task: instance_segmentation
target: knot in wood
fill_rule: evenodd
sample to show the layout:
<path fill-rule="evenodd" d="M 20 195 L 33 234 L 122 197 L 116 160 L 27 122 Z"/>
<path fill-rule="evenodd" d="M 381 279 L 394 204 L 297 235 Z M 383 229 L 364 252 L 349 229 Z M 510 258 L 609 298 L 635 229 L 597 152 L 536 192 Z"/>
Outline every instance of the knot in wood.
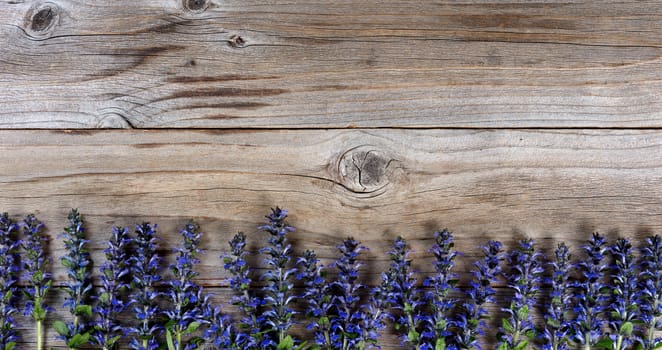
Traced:
<path fill-rule="evenodd" d="M 345 187 L 354 192 L 361 193 L 369 193 L 377 191 L 385 187 L 389 182 L 388 169 L 392 159 L 384 152 L 372 146 L 359 146 L 346 152 L 340 157 L 338 167 L 338 172 Z"/>
<path fill-rule="evenodd" d="M 208 0 L 183 0 L 183 4 L 184 8 L 192 12 L 196 12 L 196 13 L 205 11 L 208 8 L 209 2 Z"/>
<path fill-rule="evenodd" d="M 48 2 L 44 3 L 38 4 L 30 9 L 26 15 L 25 20 L 25 25 L 26 31 L 32 38 L 41 39 L 50 36 L 58 23 L 60 10 L 55 4 Z"/>
<path fill-rule="evenodd" d="M 228 43 L 232 48 L 241 48 L 245 46 L 246 42 L 242 37 L 236 34 L 234 34 L 229 38 Z"/>

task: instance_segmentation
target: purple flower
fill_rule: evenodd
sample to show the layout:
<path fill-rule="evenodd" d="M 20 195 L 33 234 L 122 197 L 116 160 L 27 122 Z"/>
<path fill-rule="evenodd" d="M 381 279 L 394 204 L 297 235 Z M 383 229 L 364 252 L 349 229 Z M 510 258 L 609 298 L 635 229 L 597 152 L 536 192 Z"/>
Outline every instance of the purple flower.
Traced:
<path fill-rule="evenodd" d="M 228 316 L 222 313 L 221 308 L 213 306 L 206 298 L 202 308 L 203 310 L 204 317 L 208 326 L 204 333 L 204 337 L 207 343 L 215 345 L 219 349 L 239 349 L 237 346 L 237 335 L 231 318 Z"/>
<path fill-rule="evenodd" d="M 259 251 L 267 256 L 265 262 L 267 269 L 260 278 L 267 283 L 263 288 L 265 308 L 263 314 L 267 328 L 266 336 L 261 343 L 280 348 L 293 342 L 292 337 L 286 334 L 293 324 L 293 317 L 295 313 L 289 305 L 296 297 L 292 291 L 293 287 L 292 279 L 297 268 L 291 267 L 291 246 L 287 241 L 287 234 L 295 229 L 285 223 L 288 211 L 277 207 L 267 216 L 268 224 L 258 227 L 269 234 L 268 245 Z"/>
<path fill-rule="evenodd" d="M 419 350 L 421 343 L 421 333 L 426 323 L 432 321 L 423 312 L 426 303 L 423 294 L 416 285 L 417 281 L 411 268 L 411 260 L 409 257 L 410 251 L 407 247 L 406 240 L 401 237 L 397 237 L 389 254 L 391 261 L 388 275 L 392 278 L 391 282 L 392 290 L 389 296 L 389 302 L 392 308 L 396 310 L 393 314 L 396 329 L 403 333 L 403 341 L 410 344 L 415 348 Z"/>
<path fill-rule="evenodd" d="M 571 256 L 568 248 L 564 243 L 560 243 L 555 251 L 555 260 L 549 264 L 553 267 L 552 277 L 548 282 L 551 286 L 550 293 L 545 303 L 544 319 L 545 323 L 541 336 L 543 340 L 542 346 L 543 350 L 565 350 L 569 349 L 568 343 L 569 339 L 570 325 L 568 317 L 568 313 L 570 310 L 571 296 L 569 287 L 570 265 Z"/>
<path fill-rule="evenodd" d="M 41 350 L 43 346 L 43 323 L 46 318 L 47 313 L 54 310 L 46 304 L 46 296 L 52 284 L 52 274 L 47 270 L 52 261 L 46 254 L 44 248 L 47 239 L 42 233 L 44 226 L 34 215 L 30 214 L 24 218 L 22 225 L 23 238 L 22 245 L 25 255 L 23 262 L 25 273 L 24 277 L 26 285 L 24 289 L 24 294 L 27 299 L 24 312 L 24 316 L 31 316 L 36 323 L 36 331 L 37 349 Z"/>
<path fill-rule="evenodd" d="M 488 318 L 488 312 L 485 306 L 488 303 L 495 303 L 495 290 L 490 286 L 498 280 L 498 276 L 501 275 L 501 265 L 503 258 L 502 245 L 500 242 L 491 240 L 488 244 L 482 247 L 483 255 L 483 259 L 474 263 L 474 268 L 471 272 L 473 277 L 469 284 L 469 288 L 467 292 L 468 301 L 462 303 L 459 311 L 453 323 L 454 328 L 458 331 L 453 336 L 452 346 L 458 349 L 481 349 L 478 339 L 484 332 L 485 325 L 483 320 Z"/>
<path fill-rule="evenodd" d="M 195 332 L 204 320 L 202 306 L 204 301 L 201 297 L 202 288 L 193 281 L 200 274 L 193 269 L 200 261 L 198 257 L 202 252 L 199 247 L 202 234 L 198 225 L 190 220 L 180 232 L 183 239 L 181 245 L 174 250 L 176 254 L 175 263 L 169 266 L 173 277 L 167 283 L 168 289 L 164 294 L 166 301 L 172 306 L 163 312 L 168 320 L 166 324 L 166 335 L 170 350 L 195 349 L 197 338 L 192 341 L 185 342 L 181 337 Z"/>
<path fill-rule="evenodd" d="M 579 278 L 571 283 L 571 286 L 574 290 L 574 295 L 572 299 L 573 311 L 576 317 L 571 320 L 572 332 L 573 341 L 588 348 L 594 347 L 599 342 L 602 335 L 603 315 L 608 297 L 603 291 L 606 287 L 603 283 L 603 278 L 608 267 L 605 263 L 605 256 L 608 250 L 605 238 L 596 232 L 589 241 L 588 244 L 582 247 L 585 253 L 585 259 L 574 265 L 574 269 L 579 276 Z"/>
<path fill-rule="evenodd" d="M 609 326 L 611 330 L 610 338 L 612 343 L 612 350 L 624 350 L 630 347 L 634 342 L 632 335 L 634 326 L 633 322 L 638 310 L 637 273 L 631 244 L 627 239 L 621 238 L 610 249 L 613 260 L 612 271 L 611 299 L 607 311 L 609 315 Z"/>
<path fill-rule="evenodd" d="M 104 250 L 106 261 L 100 268 L 102 286 L 94 310 L 97 316 L 92 335 L 92 339 L 95 344 L 100 346 L 105 350 L 111 350 L 116 349 L 120 338 L 128 332 L 120 323 L 120 314 L 127 308 L 128 302 L 123 298 L 129 284 L 130 271 L 128 247 L 131 241 L 126 228 L 120 227 L 113 227 L 111 237 L 107 243 L 107 248 Z"/>
<path fill-rule="evenodd" d="M 128 328 L 129 333 L 134 336 L 129 343 L 132 350 L 156 350 L 158 346 L 157 337 L 162 331 L 163 327 L 159 321 L 160 310 L 157 304 L 157 300 L 160 295 L 155 288 L 161 279 L 160 273 L 161 267 L 161 259 L 157 253 L 158 247 L 156 233 L 157 225 L 151 225 L 147 223 L 143 223 L 135 227 L 135 237 L 133 241 L 133 255 L 128 259 L 132 278 L 130 283 L 132 290 L 129 301 L 133 315 L 138 322 L 135 326 Z"/>
<path fill-rule="evenodd" d="M 424 286 L 432 288 L 432 291 L 427 293 L 425 298 L 431 312 L 430 316 L 425 318 L 424 330 L 421 335 L 424 344 L 433 349 L 440 347 L 445 347 L 447 343 L 447 338 L 452 334 L 448 331 L 451 325 L 450 312 L 457 300 L 449 296 L 450 292 L 454 290 L 457 279 L 457 275 L 451 272 L 455 264 L 454 260 L 459 253 L 453 249 L 454 245 L 454 239 L 451 232 L 445 229 L 434 233 L 435 242 L 430 250 L 433 254 L 435 259 L 434 263 L 435 271 L 434 275 L 425 279 Z"/>
<path fill-rule="evenodd" d="M 312 320 L 307 327 L 309 330 L 313 330 L 316 344 L 323 348 L 328 348 L 331 344 L 331 336 L 330 318 L 332 315 L 332 309 L 334 305 L 332 301 L 331 287 L 326 278 L 326 272 L 320 263 L 313 250 L 306 250 L 303 256 L 298 259 L 297 263 L 300 267 L 301 271 L 297 274 L 297 279 L 303 280 L 305 292 L 300 297 L 306 304 L 305 312 L 307 317 Z"/>
<path fill-rule="evenodd" d="M 646 238 L 645 243 L 641 249 L 641 256 L 639 280 L 639 317 L 643 324 L 641 325 L 639 341 L 642 346 L 642 350 L 651 350 L 659 348 L 662 344 L 662 337 L 656 336 L 656 332 L 662 331 L 662 238 L 658 235 Z"/>
<path fill-rule="evenodd" d="M 229 284 L 235 295 L 231 298 L 231 303 L 239 308 L 243 315 L 242 319 L 238 323 L 236 339 L 236 345 L 242 349 L 259 349 L 262 338 L 262 325 L 264 321 L 264 316 L 257 310 L 263 303 L 262 299 L 252 293 L 250 289 L 251 279 L 251 272 L 246 260 L 246 236 L 242 232 L 238 232 L 229 243 L 231 252 L 229 255 L 220 256 L 224 265 L 224 269 L 229 272 L 232 276 L 229 280 Z"/>
<path fill-rule="evenodd" d="M 61 339 L 65 340 L 69 349 L 75 349 L 87 343 L 90 338 L 90 325 L 88 319 L 92 317 L 92 307 L 89 303 L 92 286 L 90 275 L 90 267 L 92 263 L 87 245 L 89 241 L 85 239 L 84 223 L 82 217 L 76 209 L 72 209 L 68 216 L 69 223 L 62 234 L 67 254 L 60 258 L 60 262 L 66 269 L 69 281 L 66 285 L 66 291 L 69 295 L 62 306 L 68 308 L 74 318 L 72 322 L 55 321 L 53 325 Z"/>
<path fill-rule="evenodd" d="M 540 288 L 541 276 L 543 271 L 541 259 L 543 254 L 536 252 L 533 239 L 520 240 L 517 248 L 511 251 L 507 259 L 511 270 L 504 273 L 509 287 L 515 292 L 509 307 L 501 310 L 508 314 L 508 318 L 503 318 L 500 330 L 497 336 L 499 340 L 498 350 L 505 350 L 524 349 L 535 336 L 535 330 L 532 320 L 532 313 L 535 302 L 535 298 Z"/>
<path fill-rule="evenodd" d="M 10 219 L 7 213 L 3 213 L 0 217 L 0 348 L 5 349 L 9 349 L 16 345 L 16 340 L 18 340 L 18 336 L 15 330 L 17 326 L 13 315 L 18 311 L 16 298 L 18 295 L 16 287 L 19 277 L 20 262 L 18 250 L 20 246 L 21 242 L 17 237 L 19 226 L 14 221 Z"/>

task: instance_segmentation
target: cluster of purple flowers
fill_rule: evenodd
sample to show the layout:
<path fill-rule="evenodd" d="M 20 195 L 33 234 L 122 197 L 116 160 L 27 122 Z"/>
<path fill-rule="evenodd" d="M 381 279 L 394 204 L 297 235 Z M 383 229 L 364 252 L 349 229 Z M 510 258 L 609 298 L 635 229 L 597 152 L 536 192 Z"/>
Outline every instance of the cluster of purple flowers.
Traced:
<path fill-rule="evenodd" d="M 337 245 L 337 258 L 325 264 L 311 249 L 296 257 L 287 236 L 295 230 L 286 223 L 288 211 L 275 207 L 258 229 L 267 234 L 265 246 L 249 251 L 246 234 L 237 233 L 229 243 L 230 253 L 221 257 L 233 296 L 230 302 L 243 315 L 236 321 L 215 304 L 196 281 L 198 274 L 196 267 L 200 262 L 202 233 L 197 223 L 190 221 L 180 230 L 181 242 L 174 251 L 173 261 L 164 272 L 155 225 L 144 223 L 136 226 L 133 238 L 125 227 L 113 227 L 104 249 L 106 261 L 98 268 L 99 287 L 92 288 L 92 264 L 82 216 L 73 209 L 62 235 L 66 253 L 60 260 L 69 278 L 63 288 L 68 294 L 63 306 L 72 314 L 71 321 L 55 321 L 52 326 L 70 350 L 92 345 L 107 350 L 129 347 L 138 350 L 195 350 L 208 343 L 219 349 L 305 350 L 310 349 L 341 350 L 377 348 L 381 333 L 390 326 L 401 338 L 404 347 L 419 350 L 440 350 L 481 349 L 495 334 L 486 334 L 489 304 L 502 307 L 500 325 L 496 338 L 498 350 L 524 350 L 535 347 L 550 350 L 565 350 L 579 345 L 585 349 L 648 350 L 662 348 L 662 240 L 659 235 L 646 238 L 637 253 L 628 239 L 619 238 L 611 244 L 596 232 L 580 250 L 579 261 L 573 263 L 570 248 L 561 242 L 548 262 L 531 239 L 522 239 L 506 254 L 500 241 L 490 241 L 481 248 L 482 257 L 471 265 L 471 277 L 463 281 L 453 269 L 459 256 L 452 233 L 446 230 L 435 232 L 430 252 L 433 271 L 425 276 L 415 271 L 412 251 L 403 237 L 396 237 L 388 254 L 390 262 L 376 287 L 364 285 L 362 256 L 367 248 L 351 237 Z M 45 246 L 44 225 L 31 214 L 18 224 L 6 214 L 0 215 L 0 349 L 13 349 L 18 339 L 14 315 L 18 312 L 20 291 L 25 297 L 23 313 L 36 321 L 38 350 L 42 347 L 43 322 L 51 309 L 46 303 L 53 282 Z M 291 330 L 300 321 L 310 333 L 305 342 Z M 503 283 L 509 296 L 508 303 L 497 301 L 495 288 Z M 250 267 L 253 251 L 265 258 L 259 269 Z M 542 319 L 534 318 L 535 310 L 542 310 Z"/>

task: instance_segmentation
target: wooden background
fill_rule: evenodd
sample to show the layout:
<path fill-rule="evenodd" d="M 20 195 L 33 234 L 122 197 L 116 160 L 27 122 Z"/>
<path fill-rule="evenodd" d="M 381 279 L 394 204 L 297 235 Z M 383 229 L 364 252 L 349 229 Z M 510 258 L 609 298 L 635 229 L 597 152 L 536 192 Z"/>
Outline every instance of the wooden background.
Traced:
<path fill-rule="evenodd" d="M 356 236 L 372 250 L 366 254 L 365 279 L 373 283 L 388 263 L 385 253 L 391 240 L 400 234 L 412 242 L 416 268 L 430 272 L 428 248 L 434 230 L 447 227 L 456 233 L 458 248 L 466 252 L 457 269 L 466 276 L 467 264 L 477 256 L 476 246 L 490 238 L 503 240 L 510 247 L 517 239 L 531 235 L 549 252 L 559 240 L 577 246 L 593 231 L 640 238 L 662 229 L 662 3 L 655 1 L 518 1 L 310 0 L 306 1 L 222 0 L 56 0 L 44 1 L 0 0 L 0 208 L 17 217 L 33 212 L 48 225 L 53 257 L 64 254 L 58 235 L 72 206 L 84 213 L 97 262 L 112 224 L 130 226 L 146 219 L 159 224 L 164 254 L 179 241 L 175 230 L 192 217 L 200 222 L 205 232 L 201 282 L 221 302 L 229 296 L 218 256 L 227 250 L 227 242 L 238 229 L 247 232 L 253 250 L 264 236 L 256 228 L 270 208 L 277 205 L 290 209 L 290 223 L 299 229 L 291 237 L 296 252 L 314 248 L 323 258 L 335 258 L 335 246 L 346 235 Z M 33 342 L 32 323 L 22 323 L 23 342 Z M 399 340 L 387 336 L 384 349 L 399 348 Z M 49 329 L 47 345 L 62 348 Z M 63 270 L 55 263 L 56 280 L 64 280 Z"/>

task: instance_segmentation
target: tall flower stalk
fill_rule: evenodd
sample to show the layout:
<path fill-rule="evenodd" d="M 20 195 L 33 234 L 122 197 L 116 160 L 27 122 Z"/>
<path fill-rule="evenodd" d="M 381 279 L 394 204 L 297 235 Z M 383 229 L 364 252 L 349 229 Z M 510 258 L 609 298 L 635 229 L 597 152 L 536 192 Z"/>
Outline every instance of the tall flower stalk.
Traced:
<path fill-rule="evenodd" d="M 229 272 L 232 276 L 229 280 L 229 284 L 234 293 L 231 303 L 239 308 L 242 313 L 243 317 L 238 323 L 236 339 L 235 343 L 238 348 L 251 350 L 260 348 L 262 343 L 262 324 L 264 320 L 264 316 L 258 311 L 263 302 L 262 298 L 251 293 L 251 270 L 246 260 L 246 237 L 244 233 L 238 232 L 229 243 L 231 254 L 220 256 L 224 264 L 224 269 Z"/>
<path fill-rule="evenodd" d="M 425 303 L 424 297 L 416 284 L 417 280 L 411 268 L 411 258 L 409 257 L 410 251 L 407 246 L 406 240 L 401 237 L 397 237 L 389 254 L 391 261 L 390 269 L 392 272 L 391 276 L 395 279 L 391 282 L 393 287 L 389 300 L 392 306 L 397 312 L 394 316 L 396 330 L 403 334 L 403 341 L 410 344 L 415 349 L 420 349 L 422 343 L 421 334 L 425 320 L 422 314 Z"/>
<path fill-rule="evenodd" d="M 551 287 L 550 293 L 546 302 L 543 318 L 545 323 L 543 329 L 542 335 L 543 342 L 542 346 L 543 350 L 569 350 L 569 334 L 570 330 L 569 317 L 571 298 L 569 276 L 570 278 L 571 256 L 569 249 L 564 243 L 560 243 L 555 251 L 555 260 L 550 263 L 553 270 L 551 279 L 548 280 Z"/>
<path fill-rule="evenodd" d="M 127 332 L 120 322 L 120 314 L 127 308 L 128 304 L 124 295 L 129 285 L 128 279 L 130 271 L 128 247 L 131 241 L 126 228 L 113 226 L 111 236 L 104 250 L 106 261 L 100 268 L 102 287 L 94 310 L 98 318 L 95 323 L 92 335 L 93 342 L 104 350 L 113 350 L 118 348 L 119 340 Z"/>
<path fill-rule="evenodd" d="M 91 331 L 88 319 L 92 317 L 92 307 L 88 301 L 92 290 L 92 285 L 90 277 L 90 269 L 92 263 L 87 245 L 89 241 L 85 238 L 85 234 L 83 218 L 76 209 L 72 209 L 68 216 L 69 224 L 64 230 L 62 235 L 67 254 L 59 259 L 61 263 L 65 268 L 69 279 L 65 289 L 68 295 L 62 307 L 66 307 L 73 316 L 73 320 L 69 322 L 55 321 L 53 327 L 71 350 L 76 349 L 89 342 Z"/>
<path fill-rule="evenodd" d="M 610 250 L 613 261 L 612 270 L 611 300 L 609 306 L 606 311 L 609 311 L 609 321 L 611 349 L 616 350 L 624 350 L 630 347 L 634 343 L 633 334 L 634 325 L 633 321 L 638 313 L 638 308 L 637 273 L 631 244 L 627 239 L 619 238 Z"/>
<path fill-rule="evenodd" d="M 176 262 L 170 266 L 172 277 L 167 283 L 168 289 L 165 295 L 167 302 L 172 306 L 164 312 L 168 319 L 165 327 L 168 350 L 185 350 L 196 349 L 202 339 L 197 336 L 185 342 L 184 337 L 196 331 L 204 318 L 202 306 L 204 301 L 200 296 L 201 287 L 194 282 L 194 278 L 200 274 L 194 270 L 195 265 L 200 263 L 199 256 L 203 251 L 199 248 L 202 234 L 198 225 L 191 221 L 180 231 L 183 241 L 179 247 L 175 249 L 176 257 Z"/>
<path fill-rule="evenodd" d="M 267 270 L 261 277 L 266 283 L 263 289 L 265 306 L 263 314 L 266 323 L 270 329 L 267 333 L 270 338 L 268 346 L 275 347 L 279 349 L 292 349 L 295 345 L 292 337 L 287 333 L 293 323 L 294 312 L 289 305 L 297 296 L 292 292 L 293 286 L 292 280 L 297 269 L 291 266 L 291 246 L 287 241 L 287 234 L 295 229 L 285 223 L 288 211 L 277 207 L 267 216 L 268 224 L 258 227 L 269 234 L 268 245 L 259 251 L 267 256 L 265 260 Z"/>
<path fill-rule="evenodd" d="M 307 329 L 312 330 L 314 334 L 315 343 L 323 350 L 331 349 L 332 344 L 331 337 L 331 327 L 330 320 L 333 315 L 332 313 L 334 304 L 332 299 L 331 288 L 326 278 L 326 272 L 323 265 L 320 264 L 314 251 L 310 250 L 306 250 L 304 254 L 297 261 L 301 271 L 297 274 L 297 278 L 304 281 L 304 292 L 300 299 L 306 302 L 305 314 L 312 321 L 308 324 Z"/>
<path fill-rule="evenodd" d="M 481 349 L 479 341 L 479 337 L 484 335 L 484 330 L 486 326 L 484 320 L 489 318 L 488 311 L 485 306 L 489 303 L 495 303 L 495 290 L 491 287 L 498 279 L 501 274 L 501 264 L 504 258 L 502 250 L 502 244 L 498 241 L 491 240 L 486 245 L 481 248 L 483 253 L 483 259 L 474 263 L 474 269 L 471 270 L 472 279 L 469 283 L 469 287 L 466 294 L 468 300 L 462 303 L 458 313 L 453 323 L 456 331 L 453 337 L 452 345 L 456 348 L 461 350 L 468 349 Z"/>
<path fill-rule="evenodd" d="M 656 332 L 662 331 L 662 238 L 658 235 L 647 237 L 641 249 L 641 256 L 639 282 L 639 288 L 640 292 L 639 303 L 641 306 L 639 312 L 639 317 L 642 322 L 640 335 L 639 336 L 642 350 L 651 350 L 660 348 L 662 345 L 662 337 L 656 336 Z"/>
<path fill-rule="evenodd" d="M 451 323 L 451 317 L 450 313 L 457 300 L 450 297 L 450 292 L 454 290 L 457 282 L 457 275 L 451 272 L 455 264 L 454 260 L 459 252 L 453 250 L 454 244 L 454 239 L 451 232 L 447 230 L 434 232 L 434 243 L 430 251 L 434 256 L 434 262 L 435 274 L 429 277 L 424 280 L 424 286 L 433 288 L 431 292 L 427 293 L 426 298 L 427 303 L 431 312 L 429 316 L 425 318 L 425 329 L 421 336 L 424 343 L 431 349 L 446 349 L 447 339 L 451 334 L 449 330 Z"/>
<path fill-rule="evenodd" d="M 604 293 L 605 286 L 603 280 L 605 273 L 609 268 L 605 262 L 605 256 L 608 250 L 605 238 L 596 232 L 592 236 L 588 243 L 582 247 L 586 258 L 575 265 L 575 269 L 580 277 L 571 283 L 574 293 L 572 300 L 575 317 L 571 320 L 573 339 L 576 343 L 582 346 L 584 350 L 590 350 L 596 346 L 602 337 L 603 316 L 605 309 L 605 303 L 609 297 Z"/>
<path fill-rule="evenodd" d="M 332 284 L 334 291 L 333 302 L 336 316 L 330 319 L 332 348 L 345 350 L 354 349 L 364 349 L 370 345 L 372 340 L 365 326 L 369 316 L 360 301 L 360 294 L 366 287 L 358 281 L 361 264 L 359 259 L 360 253 L 368 249 L 351 237 L 344 240 L 342 244 L 337 246 L 340 256 L 332 265 L 338 272 L 338 276 Z"/>
<path fill-rule="evenodd" d="M 498 350 L 517 350 L 526 349 L 529 343 L 536 335 L 532 319 L 532 313 L 536 296 L 540 288 L 541 276 L 543 271 L 541 259 L 543 255 L 535 250 L 533 239 L 524 239 L 519 242 L 518 247 L 511 252 L 508 257 L 508 262 L 511 270 L 505 274 L 508 285 L 515 293 L 509 307 L 502 310 L 508 314 L 508 318 L 504 318 L 498 335 L 499 341 Z"/>
<path fill-rule="evenodd" d="M 129 302 L 132 306 L 133 315 L 138 322 L 133 327 L 129 327 L 129 333 L 133 335 L 128 346 L 135 350 L 156 350 L 159 346 L 157 339 L 158 335 L 162 333 L 163 327 L 159 321 L 161 312 L 157 304 L 160 294 L 157 290 L 157 285 L 161 280 L 161 259 L 157 252 L 158 248 L 156 232 L 158 226 L 147 223 L 143 223 L 135 227 L 135 237 L 133 241 L 133 255 L 128 259 L 132 277 L 131 284 L 132 291 Z"/>
<path fill-rule="evenodd" d="M 16 303 L 17 291 L 16 285 L 19 278 L 19 268 L 20 259 L 18 250 L 20 246 L 20 241 L 17 236 L 20 227 L 14 221 L 10 219 L 7 213 L 3 213 L 0 217 L 0 349 L 5 350 L 10 350 L 15 346 L 18 339 L 18 335 L 15 330 L 17 326 L 13 315 L 18 311 Z"/>
<path fill-rule="evenodd" d="M 44 246 L 48 240 L 42 233 L 44 226 L 34 215 L 30 214 L 23 219 L 22 228 L 23 236 L 22 245 L 25 255 L 23 262 L 25 272 L 26 286 L 24 289 L 24 294 L 27 299 L 24 312 L 24 316 L 31 316 L 36 325 L 36 350 L 42 350 L 44 330 L 43 324 L 48 312 L 52 311 L 52 308 L 47 305 L 46 298 L 48 292 L 52 285 L 52 275 L 49 270 L 51 260 L 47 255 Z"/>

